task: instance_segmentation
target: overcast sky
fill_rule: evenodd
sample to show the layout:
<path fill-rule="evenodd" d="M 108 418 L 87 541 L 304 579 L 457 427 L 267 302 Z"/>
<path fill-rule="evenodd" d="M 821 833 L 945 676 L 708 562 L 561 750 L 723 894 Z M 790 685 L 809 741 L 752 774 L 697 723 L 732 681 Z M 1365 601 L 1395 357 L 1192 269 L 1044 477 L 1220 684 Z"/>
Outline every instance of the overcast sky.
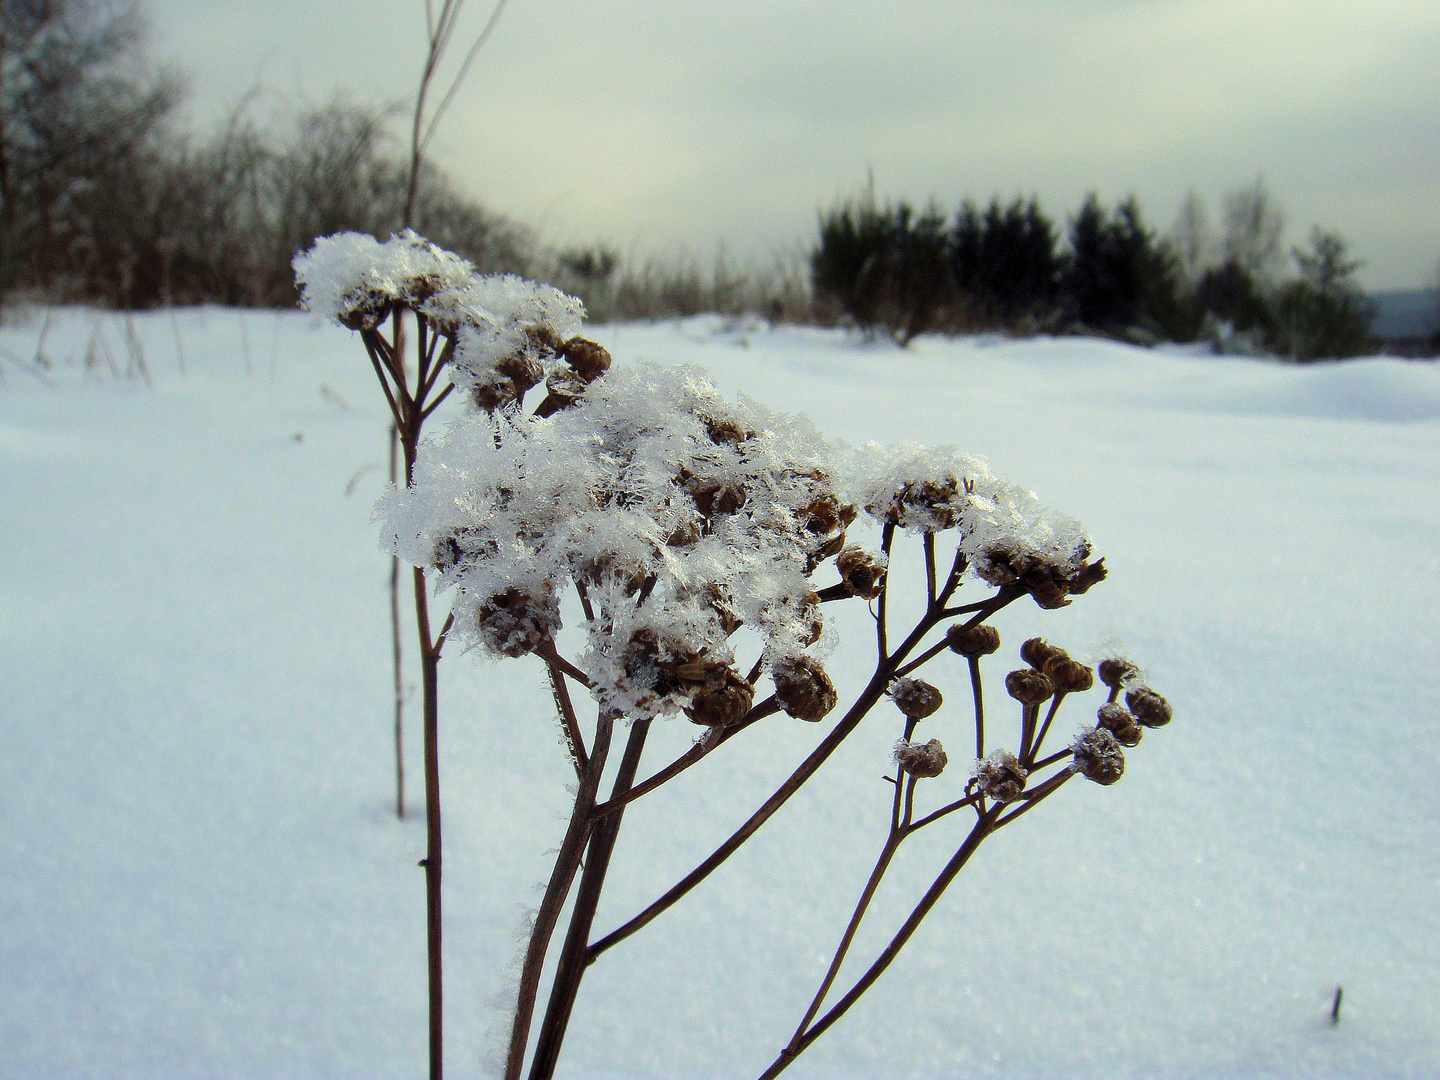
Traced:
<path fill-rule="evenodd" d="M 1167 230 L 1186 191 L 1195 189 L 1217 214 L 1220 196 L 1261 176 L 1287 216 L 1291 244 L 1305 240 L 1313 223 L 1339 230 L 1365 264 L 1360 277 L 1371 289 L 1431 284 L 1440 261 L 1440 3 L 1435 0 L 700 0 L 511 0 L 433 145 L 433 160 L 489 208 L 536 227 L 549 243 L 605 241 L 629 255 L 687 251 L 708 260 L 721 242 L 741 258 L 796 252 L 811 240 L 817 208 L 861 188 L 872 171 L 878 196 L 955 207 L 962 198 L 1035 193 L 1051 216 L 1063 220 L 1093 188 L 1107 204 L 1133 191 L 1151 223 Z M 256 108 L 263 116 L 293 114 L 299 101 L 404 102 L 413 91 L 424 49 L 424 0 L 144 0 L 152 25 L 151 53 L 189 74 L 194 122 L 203 128 L 257 85 Z M 483 26 L 494 0 L 468 0 L 457 46 Z"/>

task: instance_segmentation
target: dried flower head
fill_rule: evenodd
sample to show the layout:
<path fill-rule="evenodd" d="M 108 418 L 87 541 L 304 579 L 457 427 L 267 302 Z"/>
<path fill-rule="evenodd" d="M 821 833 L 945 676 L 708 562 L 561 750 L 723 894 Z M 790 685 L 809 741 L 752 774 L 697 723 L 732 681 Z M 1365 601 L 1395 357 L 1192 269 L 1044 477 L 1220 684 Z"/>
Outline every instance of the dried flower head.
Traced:
<path fill-rule="evenodd" d="M 753 702 L 754 692 L 749 683 L 731 668 L 725 667 L 714 674 L 709 674 L 685 711 L 687 717 L 695 723 L 710 727 L 725 728 L 740 722 L 749 711 Z"/>
<path fill-rule="evenodd" d="M 552 591 L 529 591 L 519 588 L 509 588 L 490 597 L 479 606 L 476 613 L 476 628 L 482 641 L 492 650 L 509 657 L 516 657 L 530 653 L 553 639 L 561 624 L 558 599 Z"/>
<path fill-rule="evenodd" d="M 843 586 L 852 595 L 867 599 L 877 597 L 883 588 L 887 565 L 887 560 L 882 556 L 876 556 L 858 547 L 845 547 L 839 552 L 836 562 Z"/>
<path fill-rule="evenodd" d="M 909 742 L 902 740 L 897 742 L 892 755 L 904 773 L 917 778 L 933 778 L 939 776 L 948 764 L 948 757 L 939 739 L 932 739 L 923 744 Z"/>
<path fill-rule="evenodd" d="M 1116 782 L 1124 773 L 1124 755 L 1119 743 L 1109 731 L 1099 728 L 1085 728 L 1071 745 L 1073 756 L 1071 767 L 1074 771 L 1097 783 L 1107 786 Z"/>
<path fill-rule="evenodd" d="M 962 656 L 977 657 L 995 653 L 1000 648 L 1000 635 L 997 629 L 987 624 L 978 624 L 973 626 L 958 625 L 950 627 L 946 635 L 946 640 L 951 650 Z"/>
<path fill-rule="evenodd" d="M 1125 659 L 1112 657 L 1101 661 L 1097 669 L 1099 677 L 1102 683 L 1110 688 L 1119 689 L 1139 678 L 1139 670 L 1134 664 Z"/>
<path fill-rule="evenodd" d="M 1067 655 L 1052 656 L 1043 666 L 1044 673 L 1051 681 L 1057 692 L 1064 693 L 1082 692 L 1090 689 L 1094 684 L 1094 673 L 1092 669 Z"/>
<path fill-rule="evenodd" d="M 838 699 L 834 686 L 821 664 L 811 656 L 802 654 L 777 660 L 771 669 L 776 688 L 776 699 L 782 710 L 792 717 L 816 723 L 834 709 Z"/>
<path fill-rule="evenodd" d="M 1167 700 L 1151 688 L 1142 686 L 1128 691 L 1126 695 L 1126 703 L 1140 724 L 1152 728 L 1164 726 L 1172 720 L 1172 708 Z"/>
<path fill-rule="evenodd" d="M 560 350 L 569 366 L 587 383 L 592 382 L 603 375 L 611 366 L 611 357 L 607 350 L 595 342 L 577 336 L 562 344 Z"/>
<path fill-rule="evenodd" d="M 1038 670 L 1043 670 L 1047 662 L 1053 658 L 1063 658 L 1068 656 L 1066 651 L 1050 644 L 1040 637 L 1028 639 L 1022 644 L 1020 651 L 1021 658 L 1032 667 Z"/>
<path fill-rule="evenodd" d="M 943 700 L 940 690 L 924 680 L 902 678 L 894 681 L 887 691 L 898 709 L 911 720 L 920 720 L 933 714 L 941 707 Z"/>
<path fill-rule="evenodd" d="M 977 763 L 974 774 L 977 788 L 985 795 L 999 802 L 1006 803 L 1016 800 L 1024 790 L 1028 774 L 1013 753 L 1002 750 L 997 750 Z"/>
<path fill-rule="evenodd" d="M 1008 674 L 1005 681 L 1008 694 L 1026 706 L 1036 706 L 1054 696 L 1055 689 L 1049 678 L 1042 672 L 1031 668 L 1014 670 Z"/>
<path fill-rule="evenodd" d="M 1111 733 L 1123 747 L 1133 747 L 1139 743 L 1143 733 L 1133 714 L 1117 703 L 1108 703 L 1101 706 L 1097 713 L 1097 726 Z"/>

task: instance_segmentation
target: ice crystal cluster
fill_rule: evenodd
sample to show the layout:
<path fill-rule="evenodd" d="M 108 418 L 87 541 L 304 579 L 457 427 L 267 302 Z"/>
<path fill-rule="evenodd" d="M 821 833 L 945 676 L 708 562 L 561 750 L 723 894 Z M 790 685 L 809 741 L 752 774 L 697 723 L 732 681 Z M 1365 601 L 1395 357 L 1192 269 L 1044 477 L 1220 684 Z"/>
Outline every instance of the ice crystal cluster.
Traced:
<path fill-rule="evenodd" d="M 384 243 L 353 233 L 323 239 L 294 262 L 305 307 L 370 334 L 396 310 L 414 310 L 445 345 L 438 358 L 475 407 L 421 445 L 410 487 L 387 495 L 380 508 L 386 545 L 454 591 L 455 635 L 496 656 L 548 653 L 561 626 L 561 595 L 573 590 L 584 598 L 587 646 L 577 661 L 601 704 L 633 718 L 683 712 L 699 723 L 723 728 L 751 709 L 756 689 L 737 669 L 730 638 L 744 624 L 759 634 L 780 709 L 805 720 L 819 720 L 837 703 L 833 684 L 811 649 L 821 635 L 820 597 L 812 580 L 827 562 L 844 592 L 867 600 L 879 594 L 888 565 L 883 557 L 846 542 L 846 531 L 862 509 L 878 523 L 925 532 L 957 530 L 961 559 L 982 581 L 1031 593 L 1042 607 L 1057 607 L 1104 575 L 1079 524 L 1043 510 L 1031 494 L 997 480 L 981 461 L 949 451 L 869 445 L 841 453 L 800 417 L 773 413 L 746 399 L 729 403 L 694 369 L 639 365 L 612 370 L 605 349 L 578 336 L 580 301 L 516 277 L 482 277 L 467 263 L 407 231 Z M 522 411 L 525 392 L 543 380 L 548 394 L 531 413 Z"/>
<path fill-rule="evenodd" d="M 521 370 L 543 368 L 545 354 L 557 355 L 555 345 L 579 331 L 583 310 L 580 301 L 556 289 L 509 275 L 479 275 L 468 261 L 442 249 L 408 229 L 382 243 L 367 235 L 349 232 L 318 239 L 312 248 L 296 257 L 294 267 L 303 306 L 351 329 L 373 329 L 400 306 L 423 314 L 437 333 L 448 335 L 452 343 L 447 357 L 453 382 L 473 395 L 511 378 L 499 369 Z M 551 334 L 542 341 L 533 328 L 544 326 Z M 539 382 L 539 372 L 524 388 Z"/>

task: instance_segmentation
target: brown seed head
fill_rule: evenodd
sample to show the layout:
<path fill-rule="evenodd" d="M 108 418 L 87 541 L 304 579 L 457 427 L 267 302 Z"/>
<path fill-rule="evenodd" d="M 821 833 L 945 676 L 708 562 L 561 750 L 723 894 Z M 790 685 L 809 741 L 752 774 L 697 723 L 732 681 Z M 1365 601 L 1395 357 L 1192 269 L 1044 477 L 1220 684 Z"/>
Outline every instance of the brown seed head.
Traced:
<path fill-rule="evenodd" d="M 471 392 L 472 401 L 476 407 L 486 412 L 491 413 L 503 408 L 517 400 L 518 392 L 515 382 L 495 370 L 474 385 Z"/>
<path fill-rule="evenodd" d="M 1021 658 L 1027 663 L 1038 670 L 1043 670 L 1047 661 L 1053 658 L 1069 656 L 1064 650 L 1049 644 L 1044 639 L 1037 637 L 1026 640 L 1022 645 L 1020 651 Z"/>
<path fill-rule="evenodd" d="M 1007 751 L 997 751 L 978 763 L 976 771 L 976 783 L 982 793 L 998 802 L 1007 803 L 1016 800 L 1024 790 L 1028 774 L 1013 754 Z"/>
<path fill-rule="evenodd" d="M 1100 680 L 1109 687 L 1118 689 L 1135 680 L 1139 675 L 1138 668 L 1127 660 L 1120 658 L 1108 658 L 1101 661 L 1097 669 Z"/>
<path fill-rule="evenodd" d="M 512 381 L 517 391 L 522 393 L 536 385 L 545 377 L 544 366 L 539 359 L 529 353 L 522 353 L 503 358 L 495 367 L 496 372 Z"/>
<path fill-rule="evenodd" d="M 1126 703 L 1138 722 L 1147 727 L 1162 727 L 1172 720 L 1172 708 L 1166 699 L 1149 687 L 1138 687 L 1126 693 Z"/>
<path fill-rule="evenodd" d="M 776 699 L 782 710 L 792 717 L 816 723 L 836 707 L 838 697 L 832 682 L 819 662 L 806 654 L 782 659 L 775 663 L 772 672 L 776 688 Z"/>
<path fill-rule="evenodd" d="M 685 709 L 686 714 L 692 722 L 710 727 L 725 728 L 739 722 L 749 711 L 753 702 L 754 692 L 749 683 L 731 668 L 723 667 L 719 672 L 708 674 L 704 686 Z"/>
<path fill-rule="evenodd" d="M 950 649 L 960 655 L 968 657 L 977 657 L 996 653 L 1000 645 L 1000 633 L 993 627 L 983 623 L 968 627 L 958 625 L 952 626 L 947 632 L 946 639 Z"/>
<path fill-rule="evenodd" d="M 1050 680 L 1040 671 L 1029 668 L 1012 671 L 1006 676 L 1006 688 L 1008 694 L 1026 706 L 1035 706 L 1051 698 L 1054 693 L 1054 687 Z"/>
<path fill-rule="evenodd" d="M 933 738 L 924 744 L 901 742 L 895 748 L 894 757 L 903 772 L 917 778 L 933 778 L 939 776 L 948 764 L 948 756 L 939 740 Z"/>
<path fill-rule="evenodd" d="M 1119 744 L 1111 732 L 1098 728 L 1088 728 L 1083 730 L 1071 746 L 1073 757 L 1071 768 L 1092 781 L 1107 786 L 1116 782 L 1124 773 L 1124 756 Z"/>
<path fill-rule="evenodd" d="M 707 518 L 735 513 L 743 507 L 747 500 L 747 492 L 740 484 L 712 478 L 693 478 L 685 483 L 685 490 L 691 495 L 700 514 Z"/>
<path fill-rule="evenodd" d="M 1097 726 L 1104 730 L 1109 731 L 1122 746 L 1133 747 L 1139 743 L 1143 733 L 1134 716 L 1125 708 L 1117 703 L 1107 703 L 1099 708 L 1097 715 Z"/>
<path fill-rule="evenodd" d="M 933 714 L 941 707 L 943 700 L 941 693 L 936 687 L 922 680 L 914 679 L 897 679 L 891 685 L 888 691 L 898 709 L 911 720 L 920 720 Z"/>
<path fill-rule="evenodd" d="M 558 598 L 552 593 L 538 596 L 518 588 L 512 588 L 490 598 L 478 608 L 477 629 L 487 647 L 508 657 L 516 657 L 530 653 L 554 638 L 561 625 Z"/>
<path fill-rule="evenodd" d="M 565 347 L 564 341 L 552 327 L 541 324 L 532 324 L 524 328 L 524 332 L 530 352 L 547 359 L 555 359 L 563 354 Z"/>
<path fill-rule="evenodd" d="M 1092 669 L 1068 656 L 1059 656 L 1048 659 L 1042 668 L 1058 692 L 1068 693 L 1088 691 L 1094 685 L 1094 674 Z"/>
<path fill-rule="evenodd" d="M 574 337 L 563 344 L 562 349 L 565 360 L 586 383 L 592 382 L 604 374 L 611 367 L 611 357 L 607 350 L 597 343 L 581 337 Z"/>
<path fill-rule="evenodd" d="M 846 547 L 838 553 L 836 565 L 846 590 L 852 595 L 867 599 L 877 597 L 882 590 L 886 572 L 884 565 L 869 553 L 858 547 Z"/>

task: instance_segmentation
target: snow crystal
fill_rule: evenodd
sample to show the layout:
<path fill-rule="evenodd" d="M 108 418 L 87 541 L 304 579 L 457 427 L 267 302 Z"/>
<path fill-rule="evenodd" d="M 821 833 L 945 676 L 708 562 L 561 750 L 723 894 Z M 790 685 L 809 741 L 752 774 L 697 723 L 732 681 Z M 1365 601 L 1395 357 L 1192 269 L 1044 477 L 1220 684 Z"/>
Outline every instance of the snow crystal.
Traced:
<path fill-rule="evenodd" d="M 381 510 L 393 549 L 415 565 L 435 567 L 442 585 L 456 587 L 456 629 L 463 639 L 493 652 L 531 651 L 562 587 L 581 586 L 593 607 L 588 650 L 580 661 L 602 702 L 632 716 L 651 716 L 685 709 L 735 661 L 726 639 L 743 622 L 758 630 L 774 656 L 795 655 L 819 637 L 818 599 L 806 578 L 843 533 L 844 506 L 833 480 L 832 450 L 802 418 L 774 414 L 747 400 L 729 404 L 694 369 L 639 365 L 593 382 L 574 406 L 543 418 L 473 412 L 421 447 L 412 488 L 387 496 Z M 519 625 L 507 614 L 494 630 L 497 607 L 511 613 L 525 609 Z"/>

